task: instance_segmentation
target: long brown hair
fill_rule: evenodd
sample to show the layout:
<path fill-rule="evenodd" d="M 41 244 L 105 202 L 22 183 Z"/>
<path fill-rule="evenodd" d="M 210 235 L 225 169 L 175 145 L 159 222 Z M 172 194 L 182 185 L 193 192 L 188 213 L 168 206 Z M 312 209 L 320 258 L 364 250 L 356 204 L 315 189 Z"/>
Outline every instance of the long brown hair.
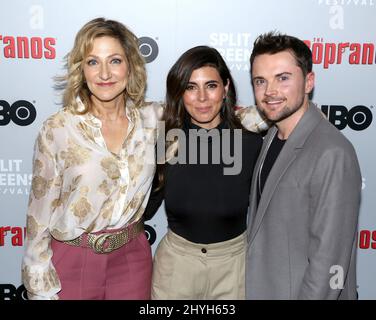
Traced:
<path fill-rule="evenodd" d="M 233 79 L 229 70 L 224 60 L 218 51 L 214 48 L 206 46 L 197 46 L 183 53 L 170 70 L 167 77 L 166 86 L 166 107 L 162 119 L 165 123 L 165 132 L 167 133 L 172 129 L 182 129 L 187 118 L 190 117 L 184 106 L 183 100 L 183 96 L 193 71 L 200 68 L 209 66 L 215 68 L 218 72 L 224 85 L 229 83 L 228 91 L 222 106 L 221 113 L 222 121 L 225 121 L 231 129 L 243 129 L 240 121 L 235 115 L 235 106 L 237 99 L 236 91 Z M 158 164 L 158 176 L 159 184 L 158 188 L 162 187 L 164 183 L 164 170 L 165 164 Z M 166 151 L 172 144 L 177 142 L 166 141 Z"/>

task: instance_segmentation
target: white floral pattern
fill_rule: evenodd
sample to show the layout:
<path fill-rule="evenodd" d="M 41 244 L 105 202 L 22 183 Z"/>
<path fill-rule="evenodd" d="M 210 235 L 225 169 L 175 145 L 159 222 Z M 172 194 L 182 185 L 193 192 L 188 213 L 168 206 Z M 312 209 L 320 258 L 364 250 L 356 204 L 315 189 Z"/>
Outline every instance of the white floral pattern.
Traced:
<path fill-rule="evenodd" d="M 36 141 L 34 150 L 33 175 L 27 218 L 27 236 L 22 266 L 22 274 L 23 282 L 31 299 L 58 299 L 57 294 L 60 290 L 60 281 L 52 262 L 51 237 L 61 241 L 74 239 L 84 232 L 96 232 L 104 229 L 121 228 L 141 218 L 148 199 L 155 170 L 154 158 L 146 159 L 145 153 L 154 157 L 154 146 L 156 138 L 158 121 L 162 106 L 156 102 L 137 109 L 132 103 L 127 103 L 126 112 L 129 122 L 128 136 L 125 145 L 118 156 L 107 150 L 101 131 L 101 122 L 90 113 L 83 115 L 75 115 L 66 108 L 58 112 L 45 121 Z"/>

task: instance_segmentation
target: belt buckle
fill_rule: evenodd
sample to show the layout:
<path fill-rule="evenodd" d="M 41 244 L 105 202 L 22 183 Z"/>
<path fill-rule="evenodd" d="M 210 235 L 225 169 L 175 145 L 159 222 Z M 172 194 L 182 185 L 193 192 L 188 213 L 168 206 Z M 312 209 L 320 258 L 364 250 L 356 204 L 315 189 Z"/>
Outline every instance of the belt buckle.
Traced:
<path fill-rule="evenodd" d="M 112 244 L 110 240 L 107 248 L 104 248 L 104 243 L 113 235 L 104 233 L 99 235 L 98 236 L 94 241 L 93 244 L 93 250 L 97 253 L 108 253 L 112 251 L 114 249 Z"/>

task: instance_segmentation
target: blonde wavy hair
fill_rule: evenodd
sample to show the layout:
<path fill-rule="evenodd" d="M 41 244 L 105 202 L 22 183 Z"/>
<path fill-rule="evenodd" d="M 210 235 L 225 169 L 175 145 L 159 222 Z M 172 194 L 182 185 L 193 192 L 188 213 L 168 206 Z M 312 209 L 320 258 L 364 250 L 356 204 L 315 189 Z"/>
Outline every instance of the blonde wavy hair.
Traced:
<path fill-rule="evenodd" d="M 64 88 L 63 99 L 63 105 L 75 113 L 80 114 L 87 113 L 91 108 L 90 91 L 86 84 L 83 69 L 84 60 L 91 51 L 93 46 L 93 42 L 97 38 L 105 36 L 113 37 L 119 41 L 125 52 L 129 69 L 129 76 L 126 91 L 127 98 L 131 99 L 137 108 L 143 106 L 146 87 L 146 77 L 145 62 L 139 50 L 138 39 L 126 26 L 119 22 L 102 18 L 97 18 L 85 24 L 79 31 L 76 36 L 73 48 L 65 58 L 68 71 L 65 76 L 55 78 L 58 84 L 57 87 Z M 83 101 L 84 109 L 78 105 L 77 96 Z"/>

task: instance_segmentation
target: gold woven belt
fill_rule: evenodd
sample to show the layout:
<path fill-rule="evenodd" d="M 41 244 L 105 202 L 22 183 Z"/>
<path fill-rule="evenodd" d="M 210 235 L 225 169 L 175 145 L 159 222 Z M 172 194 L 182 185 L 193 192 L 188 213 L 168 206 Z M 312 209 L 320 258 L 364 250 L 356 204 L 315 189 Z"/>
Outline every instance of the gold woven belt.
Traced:
<path fill-rule="evenodd" d="M 69 245 L 80 247 L 88 247 L 92 248 L 95 253 L 109 253 L 119 248 L 128 243 L 144 230 L 143 222 L 139 221 L 119 231 L 111 233 L 107 232 L 98 234 L 89 233 L 85 233 L 74 239 L 65 241 L 63 242 Z"/>

